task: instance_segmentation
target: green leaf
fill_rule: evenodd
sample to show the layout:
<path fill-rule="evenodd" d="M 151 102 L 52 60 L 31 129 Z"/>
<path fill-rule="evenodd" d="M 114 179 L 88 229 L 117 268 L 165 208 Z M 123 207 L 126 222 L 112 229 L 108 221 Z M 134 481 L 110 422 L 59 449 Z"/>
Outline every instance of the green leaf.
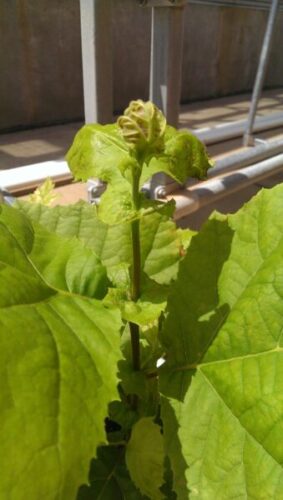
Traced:
<path fill-rule="evenodd" d="M 132 206 L 131 193 L 131 183 L 132 169 L 137 168 L 137 162 L 131 154 L 130 149 L 123 137 L 120 129 L 116 124 L 106 125 L 93 124 L 91 125 L 85 125 L 76 135 L 73 143 L 66 157 L 69 166 L 75 178 L 85 180 L 91 177 L 96 177 L 108 183 L 105 193 L 102 195 L 98 214 L 102 221 L 111 225 L 119 223 L 125 220 L 130 220 L 136 215 Z"/>
<path fill-rule="evenodd" d="M 126 463 L 132 479 L 141 492 L 146 495 L 152 500 L 158 500 L 164 498 L 160 490 L 163 483 L 164 465 L 164 455 L 163 438 L 160 432 L 160 427 L 153 422 L 152 418 L 142 418 L 137 422 L 133 428 L 131 438 L 126 449 Z"/>
<path fill-rule="evenodd" d="M 86 480 L 89 461 L 95 454 L 97 446 L 105 440 L 104 420 L 109 402 L 117 398 L 117 364 L 122 356 L 120 349 L 120 335 L 121 321 L 119 311 L 106 310 L 99 301 L 51 286 L 52 272 L 49 268 L 47 284 L 32 258 L 36 232 L 24 215 L 17 210 L 1 205 L 0 212 L 0 354 L 1 360 L 0 433 L 1 447 L 0 470 L 0 499 L 35 500 L 42 498 L 54 500 L 75 498 L 78 487 Z M 68 269 L 62 259 L 63 273 L 68 276 Z M 55 259 L 60 249 L 55 245 L 54 250 Z M 61 271 L 58 261 L 53 272 Z M 52 258 L 50 245 L 48 252 Z M 78 266 L 82 265 L 80 256 Z"/>
<path fill-rule="evenodd" d="M 0 214 L 0 222 L 5 224 L 0 230 L 4 234 L 13 231 L 13 236 L 16 240 L 20 238 L 24 247 L 24 255 L 18 248 L 17 256 L 13 258 L 11 264 L 22 271 L 22 265 L 20 264 L 23 260 L 25 268 L 29 269 L 28 273 L 30 277 L 39 273 L 45 280 L 52 287 L 83 295 L 86 295 L 92 298 L 102 299 L 105 295 L 107 291 L 109 283 L 106 272 L 106 268 L 102 265 L 99 259 L 93 251 L 78 240 L 74 238 L 70 239 L 66 239 L 51 233 L 38 224 L 36 224 L 32 227 L 22 215 L 13 208 L 3 205 Z M 11 260 L 13 254 L 9 255 L 12 251 L 17 251 L 3 247 L 0 254 L 7 260 L 8 256 Z M 2 245 L 11 244 L 10 239 L 5 238 Z M 29 240 L 23 241 L 25 235 L 24 230 Z M 19 227 L 15 227 L 16 220 Z"/>
<path fill-rule="evenodd" d="M 160 382 L 163 395 L 162 411 L 166 449 L 169 455 L 174 473 L 174 488 L 179 499 L 187 499 L 190 489 L 190 498 L 234 498 L 281 499 L 283 487 L 283 449 L 281 445 L 283 426 L 283 344 L 282 340 L 283 322 L 283 184 L 269 191 L 264 190 L 234 215 L 227 218 L 215 217 L 193 238 L 168 302 L 168 315 L 162 337 L 163 343 L 168 352 L 168 362 L 161 372 Z"/>
<path fill-rule="evenodd" d="M 96 207 L 83 202 L 68 206 L 57 206 L 52 208 L 21 202 L 19 205 L 32 221 L 38 222 L 50 231 L 65 237 L 71 237 L 75 236 L 93 250 L 107 268 L 109 276 L 120 264 L 130 265 L 132 257 L 131 248 L 131 229 L 128 223 L 110 226 L 98 219 Z M 167 284 L 176 278 L 179 262 L 183 252 L 182 232 L 178 229 L 173 221 L 169 220 L 166 214 L 155 211 L 141 219 L 142 264 L 144 272 L 153 280 L 161 284 Z"/>
<path fill-rule="evenodd" d="M 38 222 L 48 230 L 66 238 L 75 237 L 84 242 L 86 246 L 92 249 L 108 269 L 123 263 L 129 263 L 131 259 L 131 236 L 129 224 L 123 224 L 115 226 L 109 226 L 101 221 L 98 217 L 97 212 L 97 207 L 84 202 L 79 202 L 73 205 L 66 206 L 44 207 L 41 205 L 30 204 L 25 202 L 18 202 L 19 208 L 34 222 Z"/>
<path fill-rule="evenodd" d="M 148 498 L 142 495 L 141 495 L 131 480 L 125 464 L 125 451 L 123 447 L 108 447 L 104 446 L 98 448 L 97 458 L 92 461 L 89 478 L 90 486 L 85 485 L 80 488 L 77 500 L 96 500 L 100 499 L 107 500 L 145 500 Z"/>
<path fill-rule="evenodd" d="M 213 162 L 209 159 L 204 146 L 199 139 L 192 134 L 184 130 L 177 130 L 167 125 L 165 136 L 165 147 L 163 152 L 156 155 L 149 161 L 148 166 L 144 166 L 140 182 L 141 187 L 153 174 L 163 172 L 181 184 L 185 182 L 190 177 L 205 178 L 207 174 L 207 170 L 213 166 Z"/>
<path fill-rule="evenodd" d="M 73 143 L 67 154 L 66 159 L 71 171 L 76 179 L 86 180 L 91 177 L 96 177 L 107 182 L 112 182 L 123 179 L 122 174 L 132 166 L 136 166 L 136 161 L 130 155 L 130 149 L 125 141 L 119 128 L 116 124 L 104 125 L 92 124 L 83 126 L 76 135 Z"/>

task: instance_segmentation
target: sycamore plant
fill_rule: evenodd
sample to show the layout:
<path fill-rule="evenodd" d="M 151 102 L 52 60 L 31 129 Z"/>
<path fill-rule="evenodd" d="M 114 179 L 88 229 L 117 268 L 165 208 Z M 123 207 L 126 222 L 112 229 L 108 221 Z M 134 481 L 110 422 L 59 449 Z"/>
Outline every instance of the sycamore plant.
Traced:
<path fill-rule="evenodd" d="M 0 500 L 143 500 L 176 499 L 180 500 L 283 499 L 283 494 L 283 299 L 283 185 L 261 192 L 235 215 L 214 214 L 197 234 L 177 228 L 172 219 L 174 204 L 145 199 L 141 187 L 154 174 L 161 171 L 183 184 L 189 176 L 204 178 L 211 164 L 202 145 L 193 135 L 168 126 L 162 113 L 150 102 L 133 101 L 115 125 L 87 125 L 79 131 L 67 156 L 71 170 L 77 179 L 98 177 L 108 184 L 98 207 L 82 202 L 73 205 L 49 207 L 41 203 L 20 202 L 14 207 L 0 205 L 0 354 L 1 358 L 0 437 Z"/>

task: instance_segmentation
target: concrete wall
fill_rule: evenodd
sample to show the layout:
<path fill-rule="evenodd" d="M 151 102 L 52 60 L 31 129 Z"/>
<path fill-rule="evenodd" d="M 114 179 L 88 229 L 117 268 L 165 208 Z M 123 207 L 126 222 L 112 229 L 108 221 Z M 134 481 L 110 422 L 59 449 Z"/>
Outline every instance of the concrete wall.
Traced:
<path fill-rule="evenodd" d="M 79 0 L 0 0 L 0 129 L 2 130 L 75 120 L 83 117 Z M 186 6 L 182 88 L 182 101 L 185 102 L 247 91 L 252 88 L 268 12 L 251 9 L 192 5 Z M 150 42 L 150 10 L 138 7 L 136 0 L 114 0 L 113 5 L 113 34 L 114 102 L 115 110 L 122 110 L 131 98 L 148 98 Z M 283 39 L 283 13 L 281 12 L 277 21 L 271 59 L 266 80 L 266 87 L 283 86 L 283 59 L 282 55 Z"/>

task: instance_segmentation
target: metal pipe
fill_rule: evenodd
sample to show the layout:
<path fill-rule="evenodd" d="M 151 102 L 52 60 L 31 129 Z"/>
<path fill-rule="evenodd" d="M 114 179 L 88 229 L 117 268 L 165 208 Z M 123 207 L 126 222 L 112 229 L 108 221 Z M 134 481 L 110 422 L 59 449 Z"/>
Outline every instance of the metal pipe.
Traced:
<path fill-rule="evenodd" d="M 233 169 L 239 169 L 255 163 L 257 163 L 273 156 L 283 153 L 283 140 L 279 141 L 272 141 L 260 144 L 251 149 L 244 150 L 234 154 L 230 154 L 230 155 L 222 159 L 217 160 L 214 167 L 208 171 L 208 178 L 211 178 L 217 176 Z"/>
<path fill-rule="evenodd" d="M 252 136 L 253 130 L 253 126 L 258 103 L 262 89 L 263 82 L 265 77 L 267 65 L 268 64 L 271 45 L 272 38 L 274 30 L 275 21 L 279 6 L 279 0 L 272 0 L 272 3 L 270 7 L 270 11 L 260 57 L 260 60 L 253 90 L 251 103 L 248 118 L 247 125 L 244 134 L 243 142 L 244 146 L 254 146 L 254 140 Z"/>
<path fill-rule="evenodd" d="M 12 193 L 27 189 L 31 189 L 36 187 L 47 178 L 49 177 L 56 182 L 69 181 L 72 179 L 72 175 L 66 162 L 62 160 L 63 161 L 49 161 L 6 170 L 0 171 L 0 186 L 3 188 L 8 190 Z"/>
<path fill-rule="evenodd" d="M 200 184 L 188 190 L 174 193 L 174 198 L 176 202 L 176 206 L 175 219 L 177 220 L 194 212 L 212 202 L 218 201 L 226 196 L 241 190 L 256 182 L 258 182 L 270 176 L 282 171 L 283 163 L 283 154 L 281 154 L 240 170 L 236 170 L 229 174 L 224 176 L 211 179 Z"/>
<path fill-rule="evenodd" d="M 247 120 L 241 120 L 233 122 L 194 130 L 191 132 L 195 135 L 206 144 L 213 144 L 227 140 L 232 138 L 239 137 L 243 134 L 247 124 Z M 256 118 L 254 126 L 254 131 L 258 132 L 275 128 L 283 126 L 283 113 L 276 112 L 270 115 L 258 117 Z"/>
<path fill-rule="evenodd" d="M 212 178 L 229 171 L 233 169 L 239 169 L 258 162 L 283 152 L 283 140 L 279 141 L 272 141 L 261 144 L 251 149 L 249 149 L 232 154 L 216 161 L 214 167 L 208 171 L 208 178 Z M 166 198 L 166 196 L 180 189 L 180 185 L 174 181 L 171 180 L 171 184 L 161 185 L 156 185 L 152 194 L 154 199 L 162 198 Z M 198 180 L 192 179 L 188 179 L 187 188 L 200 183 Z"/>

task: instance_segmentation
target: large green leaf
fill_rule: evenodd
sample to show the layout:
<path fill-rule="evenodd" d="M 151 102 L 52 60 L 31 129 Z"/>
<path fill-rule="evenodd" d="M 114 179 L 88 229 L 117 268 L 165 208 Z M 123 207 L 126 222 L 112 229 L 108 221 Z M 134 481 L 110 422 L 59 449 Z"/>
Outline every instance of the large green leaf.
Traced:
<path fill-rule="evenodd" d="M 168 352 L 168 361 L 160 377 L 161 389 L 164 396 L 162 413 L 164 422 L 166 444 L 175 476 L 174 487 L 180 500 L 190 498 L 213 499 L 281 499 L 283 488 L 283 450 L 282 443 L 283 421 L 283 237 L 283 185 L 268 191 L 263 191 L 236 214 L 227 218 L 215 217 L 193 238 L 186 257 L 181 265 L 178 280 L 173 286 L 168 306 L 168 314 L 162 340 Z"/>
<path fill-rule="evenodd" d="M 97 216 L 97 211 L 96 207 L 83 202 L 68 206 L 59 206 L 52 208 L 21 202 L 20 207 L 32 221 L 38 222 L 50 231 L 66 237 L 76 237 L 81 240 L 90 248 L 94 250 L 96 254 L 109 271 L 122 263 L 130 264 L 132 259 L 131 250 L 131 231 L 130 224 L 121 224 L 114 226 L 109 226 L 101 221 Z M 142 263 L 145 273 L 152 279 L 161 284 L 168 283 L 176 277 L 183 246 L 182 231 L 176 228 L 174 222 L 169 219 L 166 214 L 154 212 L 141 219 Z"/>
<path fill-rule="evenodd" d="M 62 257 L 60 266 L 58 238 L 53 249 L 56 262 L 53 271 L 67 277 L 61 290 L 57 278 L 52 278 L 52 265 L 47 271 L 44 265 L 41 272 L 35 263 L 40 257 L 34 246 L 37 240 L 36 232 L 24 215 L 11 207 L 0 206 L 0 356 L 1 360 L 0 433 L 1 447 L 0 470 L 0 498 L 4 500 L 36 500 L 40 498 L 48 500 L 75 500 L 78 486 L 86 481 L 89 461 L 95 454 L 97 446 L 105 440 L 104 419 L 109 402 L 117 398 L 117 363 L 122 356 L 119 348 L 121 321 L 119 311 L 106 309 L 99 301 L 80 294 L 80 290 L 90 290 L 80 281 L 72 281 L 72 292 L 65 286 L 76 271 L 75 257 L 72 253 L 72 265 L 68 266 Z M 81 272 L 81 262 L 84 258 L 83 251 L 77 262 L 77 270 Z M 46 240 L 48 253 L 52 261 L 51 245 Z M 62 254 L 68 257 L 65 247 Z M 61 240 L 64 247 L 68 240 Z M 46 281 L 41 274 L 47 274 Z M 52 286 L 51 281 L 59 287 Z"/>

